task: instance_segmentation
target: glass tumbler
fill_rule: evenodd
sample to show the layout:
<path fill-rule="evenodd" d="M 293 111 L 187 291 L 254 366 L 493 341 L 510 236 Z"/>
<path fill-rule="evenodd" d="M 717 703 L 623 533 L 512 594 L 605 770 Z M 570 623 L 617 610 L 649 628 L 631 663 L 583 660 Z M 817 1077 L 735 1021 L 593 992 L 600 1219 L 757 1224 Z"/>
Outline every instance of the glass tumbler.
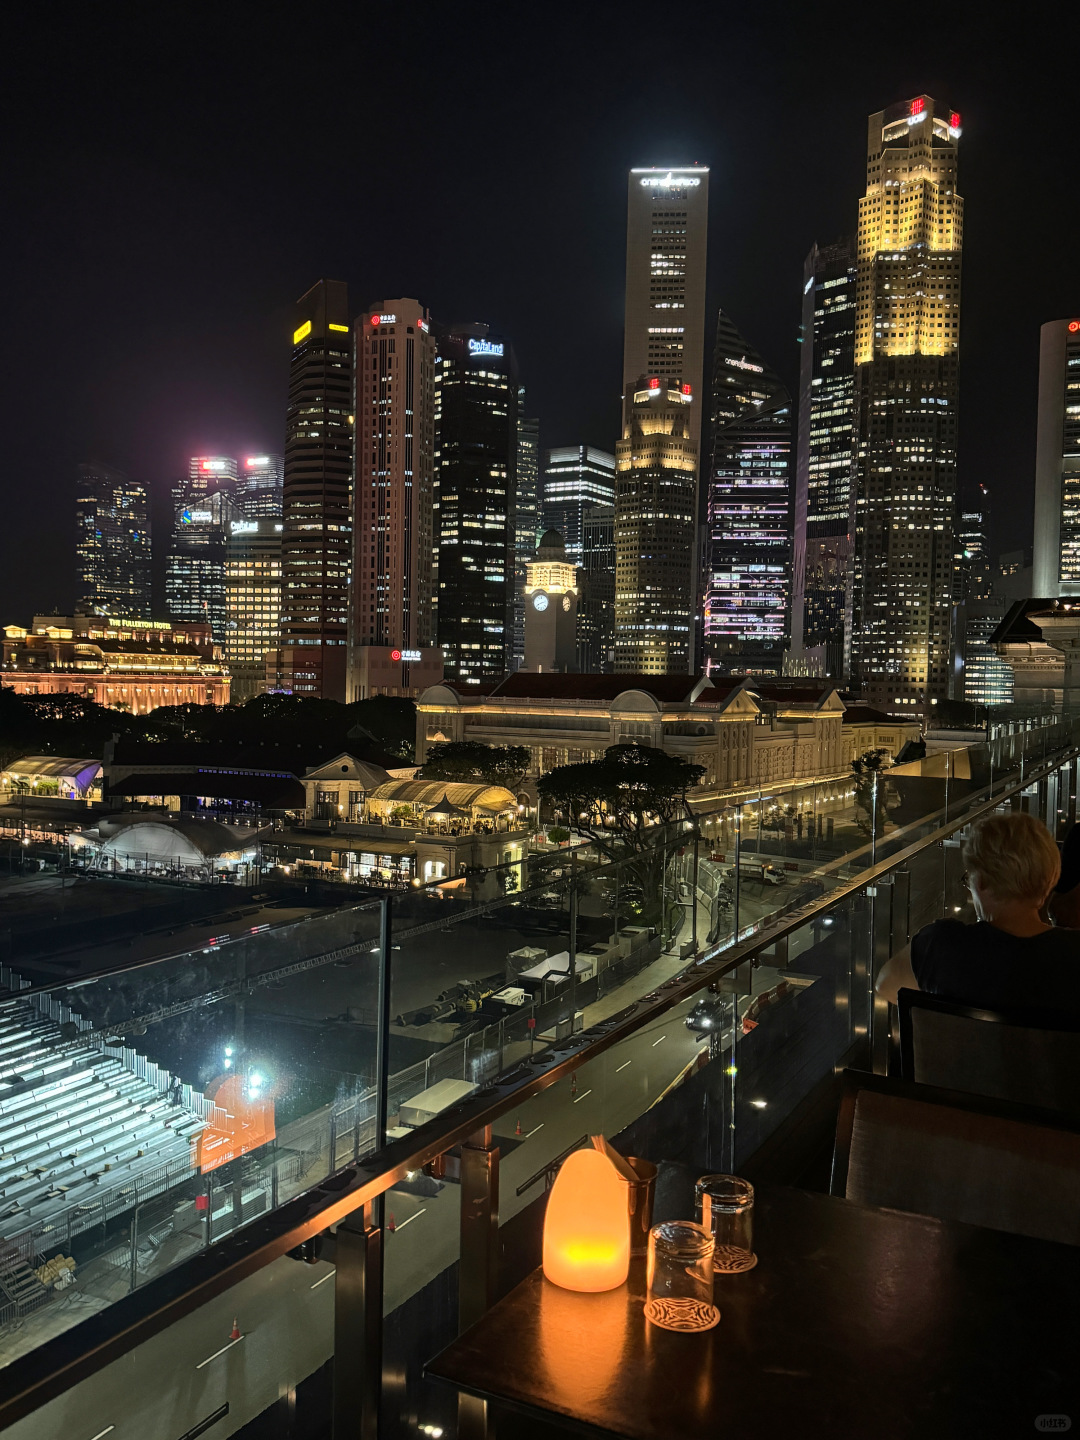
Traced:
<path fill-rule="evenodd" d="M 647 1267 L 647 1297 L 644 1316 L 654 1325 L 664 1329 L 687 1332 L 711 1329 L 719 1322 L 720 1314 L 712 1302 L 713 1288 L 713 1241 L 703 1227 L 689 1220 L 657 1224 L 649 1233 Z"/>
<path fill-rule="evenodd" d="M 740 1273 L 753 1268 L 758 1262 L 753 1250 L 753 1218 L 754 1190 L 750 1183 L 738 1176 L 715 1174 L 702 1176 L 695 1187 L 697 1217 L 704 1230 L 711 1235 L 714 1243 L 713 1263 L 717 1273 Z"/>

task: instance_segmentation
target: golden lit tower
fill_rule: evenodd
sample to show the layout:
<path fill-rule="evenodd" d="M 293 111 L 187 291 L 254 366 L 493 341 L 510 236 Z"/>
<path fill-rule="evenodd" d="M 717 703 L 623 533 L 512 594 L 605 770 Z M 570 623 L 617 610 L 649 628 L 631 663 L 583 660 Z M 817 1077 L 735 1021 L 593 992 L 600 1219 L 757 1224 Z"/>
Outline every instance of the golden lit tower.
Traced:
<path fill-rule="evenodd" d="M 616 446 L 615 543 L 615 673 L 656 674 L 687 674 L 692 668 L 691 624 L 697 506 L 698 421 L 690 382 L 644 376 L 627 389 L 623 437 Z"/>
<path fill-rule="evenodd" d="M 956 191 L 960 116 L 922 95 L 869 117 L 866 194 L 860 202 L 855 350 L 857 421 L 856 452 L 856 545 L 853 604 L 852 669 L 868 701 L 917 713 L 947 695 L 950 659 L 950 615 L 956 496 L 956 461 L 962 202 Z"/>

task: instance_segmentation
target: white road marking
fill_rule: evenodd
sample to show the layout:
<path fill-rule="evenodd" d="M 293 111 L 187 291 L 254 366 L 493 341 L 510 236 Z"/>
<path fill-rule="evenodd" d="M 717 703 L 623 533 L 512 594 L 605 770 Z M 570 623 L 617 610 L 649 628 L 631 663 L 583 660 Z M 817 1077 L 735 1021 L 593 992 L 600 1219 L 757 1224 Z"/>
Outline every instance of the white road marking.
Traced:
<path fill-rule="evenodd" d="M 653 1048 L 667 1038 L 665 1034 L 654 1041 L 651 1048 Z"/>
<path fill-rule="evenodd" d="M 582 1094 L 574 1099 L 573 1103 L 578 1103 L 593 1092 L 591 1088 Z"/>
<path fill-rule="evenodd" d="M 617 1068 L 615 1074 L 620 1073 L 621 1070 L 632 1064 L 632 1060 L 628 1060 L 618 1067 Z"/>
<path fill-rule="evenodd" d="M 242 1335 L 230 1341 L 219 1350 L 196 1365 L 196 1370 L 200 1370 L 244 1339 L 246 1337 Z"/>
<path fill-rule="evenodd" d="M 547 1122 L 541 1122 L 538 1126 L 526 1133 L 525 1138 L 529 1138 L 533 1135 L 538 1132 L 539 1129 L 544 1128 L 544 1124 Z"/>
<path fill-rule="evenodd" d="M 104 1429 L 98 1432 L 91 1440 L 103 1440 L 103 1437 L 115 1430 L 115 1424 L 110 1424 Z"/>
<path fill-rule="evenodd" d="M 403 1228 L 421 1215 L 426 1212 L 427 1207 L 423 1207 L 410 1216 L 395 1227 L 397 1232 L 398 1231 Z"/>
<path fill-rule="evenodd" d="M 332 1269 L 329 1273 L 321 1278 L 309 1287 L 311 1291 L 314 1290 L 334 1277 L 336 1273 L 336 1269 Z"/>

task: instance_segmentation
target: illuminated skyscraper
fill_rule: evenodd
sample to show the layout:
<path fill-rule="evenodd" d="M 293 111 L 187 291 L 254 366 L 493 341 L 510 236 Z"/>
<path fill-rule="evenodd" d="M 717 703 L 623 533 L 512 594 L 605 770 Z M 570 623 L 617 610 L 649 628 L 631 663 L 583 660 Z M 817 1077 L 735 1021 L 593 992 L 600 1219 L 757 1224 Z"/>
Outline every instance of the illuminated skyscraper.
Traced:
<path fill-rule="evenodd" d="M 232 677 L 231 698 L 235 701 L 244 701 L 262 692 L 265 687 L 265 657 L 279 646 L 281 581 L 282 520 L 271 518 L 241 518 L 230 521 L 225 560 L 225 598 L 226 620 L 223 655 Z"/>
<path fill-rule="evenodd" d="M 372 692 L 365 677 L 373 673 L 371 652 L 398 654 L 395 693 L 407 693 L 414 688 L 410 664 L 431 664 L 435 640 L 435 556 L 433 526 L 436 343 L 427 311 L 413 298 L 388 299 L 366 310 L 355 322 L 356 474 L 348 695 L 352 700 Z"/>
<path fill-rule="evenodd" d="M 1080 318 L 1052 321 L 1041 326 L 1034 536 L 1034 595 L 1051 598 L 1080 595 Z"/>
<path fill-rule="evenodd" d="M 539 419 L 525 416 L 525 387 L 519 385 L 517 399 L 517 448 L 515 522 L 515 592 L 511 670 L 519 669 L 524 659 L 524 635 L 526 566 L 533 558 L 540 532 L 540 473 Z"/>
<path fill-rule="evenodd" d="M 557 530 L 564 540 L 568 557 L 577 564 L 583 563 L 583 524 L 585 509 L 594 506 L 614 507 L 616 461 L 613 455 L 590 445 L 558 447 L 547 451 L 544 457 L 541 508 L 541 523 L 544 530 Z"/>
<path fill-rule="evenodd" d="M 582 513 L 583 553 L 578 575 L 579 599 L 577 617 L 577 669 L 584 673 L 612 673 L 614 657 L 615 571 L 614 507 L 606 505 L 586 506 Z"/>
<path fill-rule="evenodd" d="M 805 262 L 801 337 L 799 410 L 795 470 L 791 651 L 811 672 L 837 679 L 847 673 L 847 642 L 850 629 L 851 568 L 854 532 L 855 402 L 854 348 L 857 283 L 856 246 L 854 239 L 827 246 L 814 246 Z"/>
<path fill-rule="evenodd" d="M 226 633 L 225 576 L 226 544 L 230 522 L 239 516 L 236 507 L 237 466 L 234 458 L 218 456 L 198 456 L 190 458 L 188 475 L 173 486 L 173 527 L 166 572 L 166 604 L 171 620 L 209 624 L 214 641 L 223 645 Z"/>
<path fill-rule="evenodd" d="M 341 700 L 345 697 L 349 586 L 352 540 L 353 403 L 351 331 L 346 282 L 321 280 L 299 299 L 294 309 L 283 484 L 281 643 L 278 662 L 280 686 L 297 694 Z"/>
<path fill-rule="evenodd" d="M 928 713 L 931 703 L 947 695 L 951 657 L 950 615 L 954 565 L 962 201 L 956 191 L 960 117 L 922 95 L 869 117 L 866 192 L 859 209 L 856 333 L 857 453 L 856 532 L 851 655 L 853 677 L 870 703 Z"/>
<path fill-rule="evenodd" d="M 439 328 L 435 380 L 436 430 L 434 543 L 437 563 L 437 634 L 447 678 L 465 683 L 495 681 L 507 673 L 511 661 L 516 547 L 515 510 L 518 444 L 516 367 L 511 346 L 491 336 L 486 324 Z"/>
<path fill-rule="evenodd" d="M 126 618 L 151 619 L 151 536 L 146 487 L 117 469 L 90 462 L 79 466 L 76 502 L 76 562 L 80 604 L 87 609 Z"/>
<path fill-rule="evenodd" d="M 280 455 L 268 455 L 246 456 L 238 467 L 237 505 L 247 519 L 272 518 L 281 519 L 283 507 L 284 456 Z"/>
<path fill-rule="evenodd" d="M 623 370 L 624 430 L 634 403 L 632 397 L 641 377 L 657 377 L 678 387 L 688 382 L 696 397 L 703 381 L 706 262 L 709 170 L 705 166 L 636 168 L 629 175 Z M 698 407 L 692 407 L 687 416 L 687 438 L 700 455 L 701 419 Z"/>
<path fill-rule="evenodd" d="M 701 434 L 700 393 L 702 384 L 709 171 L 705 166 L 633 169 L 629 175 L 624 336 L 622 437 L 617 446 L 615 650 L 615 673 L 687 673 L 694 665 L 692 618 L 695 611 L 698 480 Z"/>
<path fill-rule="evenodd" d="M 690 383 L 666 382 L 655 376 L 642 378 L 630 391 L 623 438 L 618 442 L 615 512 L 615 673 L 688 674 L 692 664 L 691 624 L 697 508 L 697 449 L 691 432 L 699 428 Z"/>
<path fill-rule="evenodd" d="M 779 378 L 746 342 L 724 311 L 718 318 L 712 393 L 713 454 L 707 494 L 707 564 L 704 589 L 704 648 L 706 663 L 732 673 L 780 673 L 788 636 L 791 565 L 791 399 Z"/>

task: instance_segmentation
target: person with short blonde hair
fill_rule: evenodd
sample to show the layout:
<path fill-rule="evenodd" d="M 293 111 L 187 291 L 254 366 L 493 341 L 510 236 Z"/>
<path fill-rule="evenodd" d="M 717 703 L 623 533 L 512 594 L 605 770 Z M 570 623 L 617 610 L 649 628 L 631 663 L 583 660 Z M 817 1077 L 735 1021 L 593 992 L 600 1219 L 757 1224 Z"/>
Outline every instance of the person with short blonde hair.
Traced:
<path fill-rule="evenodd" d="M 906 950 L 885 964 L 876 983 L 877 994 L 894 1002 L 900 988 L 915 988 L 969 1005 L 991 1009 L 1054 1008 L 1080 1016 L 1080 931 L 1057 929 L 1044 919 L 1045 907 L 1062 871 L 1058 847 L 1041 821 L 1025 813 L 991 815 L 973 825 L 962 843 L 965 879 L 977 917 L 974 925 L 951 919 L 936 921 L 920 930 Z"/>

